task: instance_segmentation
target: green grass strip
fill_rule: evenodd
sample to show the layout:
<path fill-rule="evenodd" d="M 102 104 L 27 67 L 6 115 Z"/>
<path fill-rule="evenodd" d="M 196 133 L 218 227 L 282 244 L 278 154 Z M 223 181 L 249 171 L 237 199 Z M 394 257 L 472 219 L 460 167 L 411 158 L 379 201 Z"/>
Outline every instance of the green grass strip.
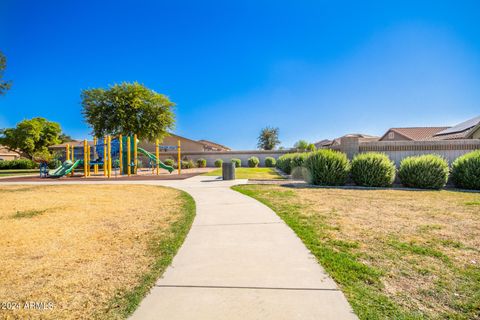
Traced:
<path fill-rule="evenodd" d="M 155 261 L 151 269 L 141 277 L 137 286 L 129 291 L 118 292 L 112 301 L 108 310 L 104 313 L 95 315 L 94 319 L 125 319 L 135 311 L 141 302 L 172 261 L 177 252 L 183 243 L 190 229 L 194 219 L 196 210 L 195 202 L 190 195 L 182 191 L 180 196 L 183 203 L 182 209 L 183 215 L 180 219 L 171 225 L 166 236 L 164 232 L 160 232 L 150 241 L 148 250 L 155 257 Z"/>

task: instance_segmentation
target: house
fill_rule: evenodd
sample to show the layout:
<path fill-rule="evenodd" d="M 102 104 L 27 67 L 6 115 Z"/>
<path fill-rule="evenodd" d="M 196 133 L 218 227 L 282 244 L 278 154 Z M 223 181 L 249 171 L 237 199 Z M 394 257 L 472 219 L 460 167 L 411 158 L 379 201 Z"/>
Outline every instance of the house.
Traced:
<path fill-rule="evenodd" d="M 445 140 L 468 139 L 480 139 L 480 116 L 476 117 L 456 125 L 450 128 L 447 128 L 437 133 L 432 136 L 432 140 Z"/>
<path fill-rule="evenodd" d="M 14 151 L 11 151 L 5 147 L 1 145 L 0 146 L 0 160 L 15 160 L 20 158 L 21 157 L 20 154 Z"/>
<path fill-rule="evenodd" d="M 342 138 L 347 138 L 352 137 L 359 138 L 359 142 L 369 142 L 378 141 L 379 137 L 377 136 L 370 135 L 357 133 L 350 133 L 334 139 L 332 140 L 325 139 L 317 142 L 315 143 L 314 144 L 317 149 L 325 148 L 329 148 L 337 146 L 339 146 L 341 143 Z"/>
<path fill-rule="evenodd" d="M 199 140 L 197 141 L 203 144 L 204 144 L 205 150 L 206 151 L 231 151 L 231 149 L 230 148 L 220 144 L 207 140 Z"/>
<path fill-rule="evenodd" d="M 231 149 L 222 145 L 206 140 L 202 140 L 198 141 L 189 139 L 181 136 L 170 133 L 168 136 L 164 137 L 164 139 L 160 142 L 160 146 L 168 146 L 177 147 L 179 141 L 180 141 L 182 152 L 193 152 L 216 151 L 227 151 Z M 77 153 L 83 156 L 83 140 L 75 140 L 51 146 L 50 150 L 59 152 L 63 153 L 67 144 L 71 146 L 73 145 L 76 150 L 75 155 L 77 158 Z M 146 141 L 140 141 L 138 145 L 142 148 L 150 152 L 155 153 L 155 143 Z M 93 148 L 94 144 L 92 140 L 86 142 Z M 161 152 L 169 151 L 167 149 L 163 150 L 161 148 Z M 99 140 L 99 144 L 104 142 Z"/>
<path fill-rule="evenodd" d="M 476 117 L 451 127 L 413 127 L 391 128 L 381 137 L 379 141 L 430 141 L 462 139 L 480 139 L 480 116 Z"/>
<path fill-rule="evenodd" d="M 378 141 L 380 137 L 371 135 L 356 133 L 350 133 L 334 139 L 331 144 L 330 147 L 337 146 L 341 144 L 342 137 L 343 138 L 359 138 L 359 142 L 371 142 Z"/>
<path fill-rule="evenodd" d="M 325 139 L 314 143 L 316 149 L 328 148 L 333 142 L 333 140 Z"/>
<path fill-rule="evenodd" d="M 450 127 L 406 127 L 402 128 L 390 128 L 378 141 L 416 141 L 427 140 L 433 136 L 438 133 L 449 128 Z"/>

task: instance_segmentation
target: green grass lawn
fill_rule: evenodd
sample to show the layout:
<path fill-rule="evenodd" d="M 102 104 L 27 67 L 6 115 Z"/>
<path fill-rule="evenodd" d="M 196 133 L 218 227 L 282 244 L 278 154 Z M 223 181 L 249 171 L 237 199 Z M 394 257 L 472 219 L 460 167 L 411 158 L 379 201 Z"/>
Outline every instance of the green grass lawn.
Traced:
<path fill-rule="evenodd" d="M 233 187 L 233 189 L 250 196 L 269 206 L 289 225 L 340 287 L 360 319 L 478 319 L 480 314 L 480 193 L 445 191 L 362 190 L 303 188 L 291 188 L 275 185 L 243 185 Z"/>
<path fill-rule="evenodd" d="M 27 175 L 37 174 L 39 173 L 39 169 L 13 169 L 9 170 L 0 170 L 0 177 L 16 176 Z"/>
<path fill-rule="evenodd" d="M 276 172 L 274 168 L 236 168 L 236 178 L 239 179 L 284 179 Z M 222 169 L 216 169 L 216 170 L 206 173 L 203 175 L 212 176 L 222 176 Z"/>

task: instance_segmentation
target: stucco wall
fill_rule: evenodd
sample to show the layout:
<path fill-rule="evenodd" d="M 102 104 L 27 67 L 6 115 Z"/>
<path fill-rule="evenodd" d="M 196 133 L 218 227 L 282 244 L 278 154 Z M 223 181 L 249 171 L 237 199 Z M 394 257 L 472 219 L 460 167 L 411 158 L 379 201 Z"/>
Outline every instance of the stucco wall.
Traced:
<path fill-rule="evenodd" d="M 207 160 L 207 166 L 213 167 L 215 160 L 220 159 L 224 161 L 231 161 L 232 158 L 239 158 L 242 162 L 242 167 L 248 166 L 247 162 L 249 157 L 255 156 L 259 158 L 260 162 L 260 166 L 264 166 L 264 162 L 266 157 L 272 157 L 276 159 L 282 155 L 288 153 L 288 150 L 265 151 L 253 150 L 248 151 L 223 151 L 215 152 L 211 151 L 199 152 L 182 152 L 182 159 L 186 158 L 195 161 L 198 159 L 202 158 Z M 159 159 L 164 160 L 168 158 L 177 159 L 177 152 L 162 152 Z"/>
<path fill-rule="evenodd" d="M 437 154 L 445 158 L 450 164 L 458 157 L 464 154 L 480 148 L 480 139 L 465 139 L 463 140 L 431 141 L 388 141 L 366 142 L 360 142 L 356 145 L 351 141 L 346 141 L 335 147 L 334 149 L 344 152 L 351 158 L 357 153 L 370 152 L 379 152 L 387 154 L 396 164 L 398 166 L 403 158 L 410 156 L 428 154 Z"/>

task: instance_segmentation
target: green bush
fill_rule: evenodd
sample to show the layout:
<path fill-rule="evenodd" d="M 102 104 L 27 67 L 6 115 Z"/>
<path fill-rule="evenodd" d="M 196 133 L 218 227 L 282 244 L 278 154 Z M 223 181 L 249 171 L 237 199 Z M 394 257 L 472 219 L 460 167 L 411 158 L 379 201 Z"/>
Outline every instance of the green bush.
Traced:
<path fill-rule="evenodd" d="M 61 166 L 62 164 L 62 162 L 58 159 L 54 159 L 48 162 L 48 168 L 51 169 L 55 169 Z"/>
<path fill-rule="evenodd" d="M 351 178 L 358 186 L 381 187 L 391 186 L 393 184 L 395 177 L 395 165 L 386 154 L 371 152 L 373 153 L 362 153 L 355 156 L 351 163 Z"/>
<path fill-rule="evenodd" d="M 0 160 L 0 170 L 19 169 L 33 169 L 38 168 L 38 164 L 35 162 L 29 159 L 18 159 L 16 160 Z"/>
<path fill-rule="evenodd" d="M 215 159 L 214 166 L 219 168 L 222 167 L 223 161 L 222 159 L 217 159 L 216 161 Z"/>
<path fill-rule="evenodd" d="M 279 157 L 276 163 L 276 167 L 282 171 L 286 174 L 290 174 L 291 172 L 291 165 L 292 155 L 294 154 L 286 154 Z"/>
<path fill-rule="evenodd" d="M 181 163 L 181 168 L 184 169 L 188 169 L 195 168 L 195 163 L 190 159 L 186 160 L 182 160 Z"/>
<path fill-rule="evenodd" d="M 304 166 L 304 163 L 309 154 L 310 153 L 294 153 L 293 155 L 292 153 L 290 165 L 291 169 L 292 170 L 297 167 L 301 167 Z"/>
<path fill-rule="evenodd" d="M 452 167 L 452 180 L 456 187 L 460 188 L 480 190 L 480 150 L 474 151 L 459 157 L 453 162 Z"/>
<path fill-rule="evenodd" d="M 315 185 L 330 185 L 334 186 L 339 185 L 344 185 L 347 180 L 350 168 L 350 164 L 347 156 L 343 153 L 336 151 L 326 149 L 310 153 L 303 164 L 307 169 L 309 173 L 309 182 Z"/>
<path fill-rule="evenodd" d="M 172 159 L 165 159 L 163 162 L 165 165 L 170 166 L 175 168 L 176 166 L 175 161 Z"/>
<path fill-rule="evenodd" d="M 241 160 L 236 158 L 231 159 L 231 162 L 236 164 L 235 165 L 236 168 L 241 167 Z"/>
<path fill-rule="evenodd" d="M 274 167 L 276 166 L 276 162 L 275 158 L 271 157 L 266 157 L 264 161 L 265 165 L 265 167 Z"/>
<path fill-rule="evenodd" d="M 259 167 L 258 166 L 260 162 L 259 158 L 254 156 L 253 156 L 248 159 L 248 166 L 251 168 Z"/>
<path fill-rule="evenodd" d="M 404 186 L 409 187 L 431 189 L 439 189 L 445 186 L 447 182 L 449 173 L 448 163 L 439 155 L 430 154 L 428 155 L 415 156 L 404 158 L 401 162 L 398 174 L 400 180 Z"/>
<path fill-rule="evenodd" d="M 206 159 L 200 158 L 201 159 L 197 159 L 196 164 L 197 162 L 197 167 L 200 168 L 205 168 L 207 164 L 207 163 Z"/>

